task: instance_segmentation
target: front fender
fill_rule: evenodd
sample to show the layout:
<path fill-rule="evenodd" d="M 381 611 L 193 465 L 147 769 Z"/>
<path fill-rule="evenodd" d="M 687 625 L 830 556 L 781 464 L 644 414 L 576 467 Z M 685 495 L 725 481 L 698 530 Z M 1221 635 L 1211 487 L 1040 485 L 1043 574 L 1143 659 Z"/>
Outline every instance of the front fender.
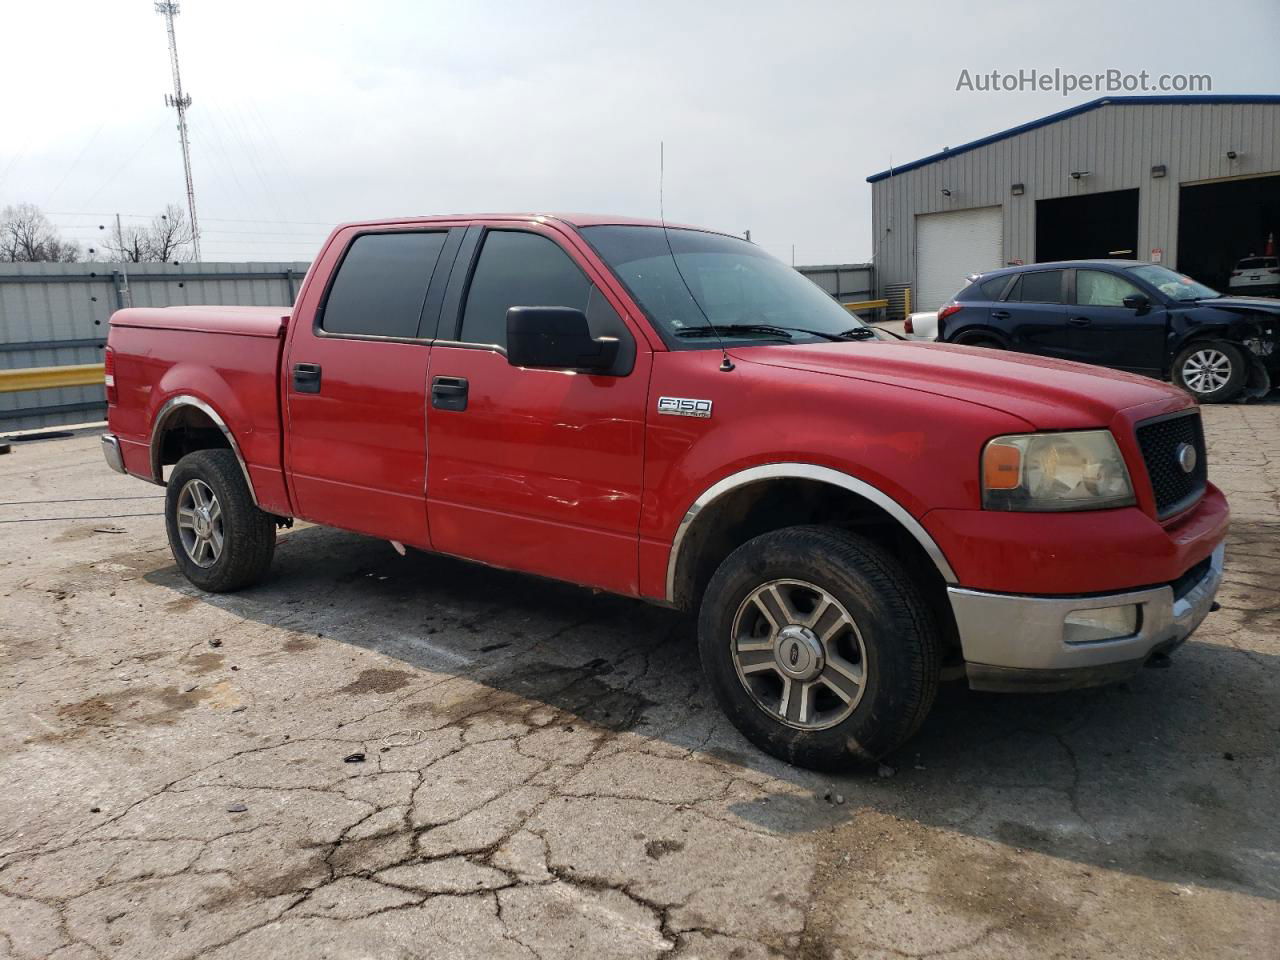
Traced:
<path fill-rule="evenodd" d="M 1021 418 L 983 406 L 891 384 L 739 360 L 733 372 L 718 372 L 718 355 L 710 351 L 656 353 L 646 423 L 645 476 L 640 528 L 642 594 L 665 597 L 671 556 L 682 522 L 706 502 L 718 484 L 755 475 L 750 472 L 782 465 L 800 465 L 840 484 L 876 502 L 907 527 L 940 505 L 972 510 L 980 504 L 979 463 L 982 447 L 995 434 L 1025 432 L 1031 426 Z M 711 416 L 703 418 L 659 414 L 658 401 L 665 396 L 709 401 Z"/>

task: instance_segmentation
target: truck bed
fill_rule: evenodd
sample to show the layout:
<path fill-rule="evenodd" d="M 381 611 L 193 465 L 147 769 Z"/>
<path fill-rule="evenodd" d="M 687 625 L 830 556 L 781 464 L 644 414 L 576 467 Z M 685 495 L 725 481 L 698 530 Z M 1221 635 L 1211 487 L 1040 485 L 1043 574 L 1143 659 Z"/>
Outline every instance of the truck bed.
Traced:
<path fill-rule="evenodd" d="M 282 468 L 279 368 L 283 337 L 290 316 L 288 307 L 193 307 L 131 308 L 119 311 L 112 316 L 109 345 L 112 350 L 118 401 L 111 409 L 109 427 L 119 438 L 127 472 L 152 481 L 163 479 L 156 476 L 150 441 L 158 417 L 176 397 L 192 397 L 206 405 L 225 424 L 235 424 L 236 442 L 261 508 L 287 514 L 289 508 Z"/>

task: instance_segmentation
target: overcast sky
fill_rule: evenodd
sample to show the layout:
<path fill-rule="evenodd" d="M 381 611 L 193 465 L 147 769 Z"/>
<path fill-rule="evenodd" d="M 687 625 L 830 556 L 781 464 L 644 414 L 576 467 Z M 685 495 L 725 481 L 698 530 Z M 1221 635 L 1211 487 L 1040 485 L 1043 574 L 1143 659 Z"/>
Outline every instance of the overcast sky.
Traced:
<path fill-rule="evenodd" d="M 870 173 L 1094 98 L 1094 94 L 956 92 L 960 72 L 1040 70 L 1209 73 L 1216 93 L 1280 93 L 1280 2 L 1273 0 L 1118 2 L 844 2 L 507 2 L 184 0 L 176 22 L 184 85 L 192 97 L 193 166 L 206 260 L 308 260 L 333 222 L 379 216 L 501 210 L 569 210 L 657 216 L 659 141 L 666 141 L 666 217 L 751 235 L 777 256 L 807 264 L 870 259 Z M 70 237 L 90 243 L 111 214 L 146 215 L 185 198 L 174 112 L 162 102 L 171 85 L 164 22 L 149 0 L 0 0 L 6 43 L 0 66 L 8 82 L 0 108 L 0 205 L 29 200 L 45 208 Z"/>

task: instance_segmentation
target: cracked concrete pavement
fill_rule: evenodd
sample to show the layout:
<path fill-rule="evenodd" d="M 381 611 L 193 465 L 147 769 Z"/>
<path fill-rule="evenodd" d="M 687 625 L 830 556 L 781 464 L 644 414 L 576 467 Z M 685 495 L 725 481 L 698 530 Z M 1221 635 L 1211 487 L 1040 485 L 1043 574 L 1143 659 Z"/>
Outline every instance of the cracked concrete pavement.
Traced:
<path fill-rule="evenodd" d="M 721 717 L 701 688 L 690 619 L 648 605 L 432 556 L 399 557 L 386 543 L 310 526 L 284 533 L 270 582 L 235 596 L 202 596 L 179 576 L 167 552 L 157 489 L 107 472 L 93 435 L 20 444 L 0 461 L 0 958 L 376 957 L 523 958 L 1272 957 L 1280 940 L 1280 829 L 1276 828 L 1280 721 L 1280 402 L 1205 409 L 1212 478 L 1227 491 L 1234 513 L 1222 607 L 1164 669 L 1117 687 L 1050 697 L 980 695 L 949 685 L 920 735 L 890 762 L 892 777 L 861 770 L 834 777 L 790 768 L 755 751 Z"/>

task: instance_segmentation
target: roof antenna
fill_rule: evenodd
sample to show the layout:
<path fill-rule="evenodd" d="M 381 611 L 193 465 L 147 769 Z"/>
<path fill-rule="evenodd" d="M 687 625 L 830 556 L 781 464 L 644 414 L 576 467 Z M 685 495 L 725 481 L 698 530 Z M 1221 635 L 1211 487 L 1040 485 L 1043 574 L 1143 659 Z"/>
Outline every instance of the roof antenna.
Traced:
<path fill-rule="evenodd" d="M 722 352 L 722 360 L 718 370 L 722 372 L 732 372 L 736 367 L 727 352 L 723 339 L 698 300 L 684 276 L 674 252 L 665 220 L 664 195 L 665 165 L 665 142 L 660 140 L 660 198 L 660 220 L 665 240 L 676 271 L 691 299 L 716 337 Z"/>

